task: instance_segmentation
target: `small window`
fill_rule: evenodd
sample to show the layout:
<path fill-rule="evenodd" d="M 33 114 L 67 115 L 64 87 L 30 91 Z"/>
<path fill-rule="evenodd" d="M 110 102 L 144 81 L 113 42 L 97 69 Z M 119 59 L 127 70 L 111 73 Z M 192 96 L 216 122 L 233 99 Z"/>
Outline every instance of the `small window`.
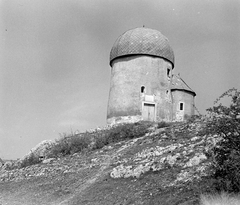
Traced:
<path fill-rule="evenodd" d="M 167 77 L 170 78 L 170 68 L 167 68 Z"/>
<path fill-rule="evenodd" d="M 178 105 L 180 105 L 179 109 L 182 110 L 183 110 L 183 106 L 184 106 L 182 102 Z"/>
<path fill-rule="evenodd" d="M 141 86 L 141 93 L 145 93 L 145 86 Z"/>

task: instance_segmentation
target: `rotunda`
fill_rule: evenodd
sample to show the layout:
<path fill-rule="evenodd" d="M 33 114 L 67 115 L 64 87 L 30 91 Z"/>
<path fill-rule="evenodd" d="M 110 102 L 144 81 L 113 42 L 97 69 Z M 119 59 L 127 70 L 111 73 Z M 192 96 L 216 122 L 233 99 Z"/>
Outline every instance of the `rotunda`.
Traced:
<path fill-rule="evenodd" d="M 107 114 L 107 120 L 108 124 L 112 124 L 122 122 L 131 122 L 140 120 L 157 121 L 172 121 L 180 118 L 176 116 L 176 111 L 180 108 L 178 103 L 174 101 L 172 93 L 174 91 L 178 100 L 185 101 L 175 92 L 185 92 L 186 89 L 176 89 L 172 90 L 174 80 L 172 71 L 174 67 L 174 53 L 167 38 L 158 31 L 148 28 L 142 27 L 129 30 L 118 37 L 113 46 L 110 53 L 111 78 Z M 193 101 L 187 103 L 194 106 L 194 99 L 195 93 L 191 90 L 186 93 L 194 97 L 185 99 L 190 99 Z M 191 115 L 194 113 L 194 109 L 188 109 L 188 112 L 180 115 Z M 181 108 L 184 109 L 186 103 L 183 104 Z M 176 109 L 172 106 L 179 106 Z"/>

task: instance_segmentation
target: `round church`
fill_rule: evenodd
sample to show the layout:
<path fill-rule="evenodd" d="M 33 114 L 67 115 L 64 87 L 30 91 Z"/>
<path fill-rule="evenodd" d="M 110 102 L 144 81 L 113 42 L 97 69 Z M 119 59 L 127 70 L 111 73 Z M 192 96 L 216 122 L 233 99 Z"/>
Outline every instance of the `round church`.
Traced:
<path fill-rule="evenodd" d="M 183 80 L 179 75 L 173 74 L 174 64 L 174 53 L 167 38 L 158 31 L 148 28 L 142 27 L 129 30 L 118 37 L 113 46 L 110 53 L 111 78 L 107 114 L 107 123 L 112 124 L 126 122 L 133 122 L 141 120 L 152 121 L 181 121 L 185 120 L 194 114 L 195 107 L 194 104 L 194 98 L 196 94 Z"/>

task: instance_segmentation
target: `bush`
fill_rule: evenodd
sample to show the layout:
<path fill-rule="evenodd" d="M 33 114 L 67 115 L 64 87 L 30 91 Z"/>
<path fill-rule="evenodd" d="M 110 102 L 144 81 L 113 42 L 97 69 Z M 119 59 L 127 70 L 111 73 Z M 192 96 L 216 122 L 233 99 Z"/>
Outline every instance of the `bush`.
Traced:
<path fill-rule="evenodd" d="M 235 205 L 240 204 L 240 197 L 236 195 L 230 195 L 226 193 L 220 193 L 222 194 L 212 195 L 201 195 L 200 200 L 201 198 L 201 205 Z"/>
<path fill-rule="evenodd" d="M 139 122 L 127 124 L 123 124 L 115 127 L 111 129 L 107 136 L 108 140 L 107 139 L 108 143 L 117 142 L 124 140 L 129 139 L 137 138 L 145 135 L 148 131 L 148 128 L 153 124 L 150 122 L 141 121 Z"/>
<path fill-rule="evenodd" d="M 198 115 L 194 115 L 187 119 L 187 123 L 192 123 L 204 120 L 202 119 L 204 116 L 200 114 Z"/>
<path fill-rule="evenodd" d="M 106 145 L 110 144 L 109 143 L 107 131 L 99 131 L 95 133 L 94 134 L 95 143 L 94 141 L 93 151 L 95 149 L 100 149 Z"/>
<path fill-rule="evenodd" d="M 219 97 L 215 102 L 214 106 L 208 109 L 209 119 L 206 125 L 206 134 L 214 135 L 217 134 L 220 139 L 214 147 L 210 150 L 209 155 L 212 161 L 213 175 L 215 179 L 215 189 L 219 191 L 236 192 L 240 192 L 240 92 L 233 88 L 229 90 Z M 216 104 L 224 97 L 231 97 L 231 102 L 229 106 L 225 106 L 221 104 Z"/>
<path fill-rule="evenodd" d="M 63 156 L 75 153 L 80 152 L 89 147 L 90 141 L 91 138 L 86 135 L 73 135 L 67 136 L 66 133 L 63 137 L 56 141 L 56 143 L 52 148 L 48 157 L 52 157 Z"/>
<path fill-rule="evenodd" d="M 116 143 L 125 140 L 136 138 L 140 137 L 147 133 L 148 129 L 152 124 L 153 123 L 149 122 L 142 121 L 140 122 L 134 123 L 130 123 L 120 124 L 111 128 L 110 130 L 96 131 L 98 132 L 93 133 L 94 137 L 94 144 L 93 149 L 101 149 L 102 147 L 111 143 Z"/>
<path fill-rule="evenodd" d="M 160 128 L 169 127 L 171 124 L 164 121 L 162 121 L 158 123 L 157 128 Z"/>
<path fill-rule="evenodd" d="M 56 141 L 55 145 L 51 148 L 50 153 L 47 157 L 53 157 L 69 155 L 77 152 L 81 152 L 86 149 L 89 150 L 100 149 L 106 145 L 113 143 L 119 142 L 124 140 L 136 138 L 140 137 L 147 133 L 148 129 L 152 124 L 151 122 L 146 122 L 142 121 L 142 122 L 122 124 L 115 126 L 108 130 L 99 130 L 91 133 L 87 132 L 80 135 L 79 134 L 75 135 L 71 135 L 69 136 L 65 134 L 58 140 Z"/>
<path fill-rule="evenodd" d="M 29 166 L 40 163 L 41 162 L 40 158 L 33 153 L 32 153 L 26 158 L 22 160 L 24 161 L 22 161 L 20 166 L 21 168 Z"/>
<path fill-rule="evenodd" d="M 90 142 L 90 137 L 84 135 L 82 136 L 75 135 L 73 136 L 72 136 L 70 141 L 69 142 L 71 149 L 70 154 L 75 153 L 83 151 L 83 150 L 88 148 L 88 144 L 89 145 L 91 141 Z"/>

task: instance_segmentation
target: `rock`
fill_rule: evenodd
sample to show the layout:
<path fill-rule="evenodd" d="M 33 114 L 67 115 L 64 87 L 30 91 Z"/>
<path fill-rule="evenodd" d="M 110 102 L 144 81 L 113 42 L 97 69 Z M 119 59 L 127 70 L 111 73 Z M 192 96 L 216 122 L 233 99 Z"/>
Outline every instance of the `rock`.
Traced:
<path fill-rule="evenodd" d="M 20 159 L 18 159 L 18 160 L 14 162 L 14 168 L 20 168 L 22 164 L 22 160 Z"/>
<path fill-rule="evenodd" d="M 13 161 L 9 161 L 5 162 L 4 166 L 2 168 L 5 170 L 11 170 L 20 168 L 21 166 L 22 161 L 18 159 L 19 160 Z"/>
<path fill-rule="evenodd" d="M 206 160 L 207 158 L 204 154 L 200 154 L 200 155 L 195 156 L 188 161 L 184 167 L 184 168 L 189 167 L 195 166 L 200 164 L 203 160 Z"/>
<path fill-rule="evenodd" d="M 92 160 L 91 158 L 91 163 L 95 163 L 99 160 L 97 158 L 93 158 Z"/>
<path fill-rule="evenodd" d="M 109 145 L 101 149 L 92 152 L 90 156 L 84 156 L 80 153 L 76 153 L 70 156 L 58 158 L 46 158 L 46 157 L 54 144 L 52 141 L 44 141 L 35 146 L 25 158 L 33 154 L 40 158 L 42 157 L 42 163 L 36 164 L 31 166 L 13 170 L 9 168 L 18 166 L 22 161 L 7 162 L 4 166 L 5 170 L 0 168 L 0 181 L 20 181 L 24 179 L 29 179 L 38 176 L 58 176 L 62 174 L 66 174 L 78 172 L 85 169 L 91 172 L 91 168 L 103 170 L 106 166 L 111 170 L 109 175 L 113 178 L 135 178 L 134 181 L 144 175 L 144 173 L 165 170 L 177 167 L 179 170 L 173 182 L 167 182 L 163 187 L 175 186 L 197 178 L 207 173 L 207 161 L 203 151 L 205 151 L 206 147 L 211 147 L 215 145 L 218 139 L 218 136 L 207 136 L 199 137 L 196 132 L 191 138 L 183 138 L 175 142 L 171 141 L 171 134 L 166 131 L 167 134 L 162 133 L 163 130 L 159 129 L 152 129 L 148 134 L 142 137 Z M 180 130 L 190 129 L 179 125 L 176 130 Z M 92 141 L 91 146 L 94 146 L 95 141 Z M 166 139 L 160 140 L 166 135 Z M 148 137 L 152 134 L 153 132 L 153 137 Z M 177 133 L 175 138 L 178 138 Z"/>
<path fill-rule="evenodd" d="M 180 153 L 175 154 L 177 155 L 171 156 L 173 155 L 168 155 L 166 159 L 167 163 L 171 166 L 173 166 L 176 162 L 179 157 L 180 159 Z"/>
<path fill-rule="evenodd" d="M 109 150 L 113 149 L 113 147 L 111 146 L 107 146 L 108 151 Z"/>
<path fill-rule="evenodd" d="M 163 139 L 167 139 L 168 137 L 165 132 L 162 136 L 161 134 L 161 138 Z"/>
<path fill-rule="evenodd" d="M 53 162 L 55 159 L 56 158 L 49 158 L 44 160 L 43 159 L 42 163 L 45 164 Z"/>
<path fill-rule="evenodd" d="M 192 138 L 191 141 L 195 141 L 199 139 L 199 138 L 200 137 L 196 136 Z"/>
<path fill-rule="evenodd" d="M 33 148 L 31 150 L 28 154 L 23 157 L 23 159 L 29 158 L 33 153 L 34 155 L 35 156 L 41 158 L 45 158 L 50 153 L 50 149 L 52 148 L 55 143 L 51 140 L 45 140 L 43 141 L 38 144 Z"/>
<path fill-rule="evenodd" d="M 10 170 L 12 168 L 13 164 L 11 161 L 6 161 L 2 167 L 3 170 Z"/>

